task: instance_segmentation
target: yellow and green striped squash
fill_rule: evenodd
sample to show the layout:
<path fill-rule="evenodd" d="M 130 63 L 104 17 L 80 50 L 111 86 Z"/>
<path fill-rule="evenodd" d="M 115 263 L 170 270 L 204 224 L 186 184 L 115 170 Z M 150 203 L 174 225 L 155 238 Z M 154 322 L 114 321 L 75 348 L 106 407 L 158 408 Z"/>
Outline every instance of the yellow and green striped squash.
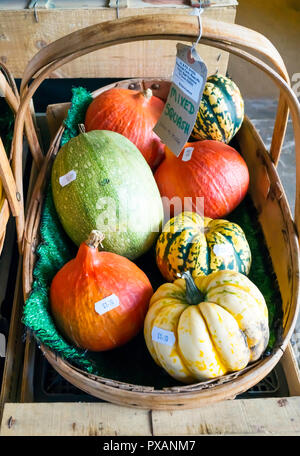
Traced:
<path fill-rule="evenodd" d="M 230 79 L 221 75 L 216 74 L 208 77 L 204 90 L 202 99 L 199 108 L 196 121 L 191 136 L 193 139 L 202 140 L 208 139 L 221 141 L 228 144 L 240 128 L 244 117 L 244 102 L 239 89 L 235 83 Z"/>
<path fill-rule="evenodd" d="M 214 271 L 227 269 L 236 271 L 246 275 L 249 273 L 251 264 L 251 251 L 245 235 L 243 231 L 237 224 L 221 219 L 211 219 L 207 217 L 203 217 L 196 213 L 185 211 L 169 220 L 165 225 L 156 243 L 156 260 L 158 268 L 166 280 L 171 281 L 177 279 L 179 275 L 186 271 L 190 271 L 193 277 L 201 275 L 207 275 Z"/>
<path fill-rule="evenodd" d="M 242 370 L 250 363 L 260 358 L 267 346 L 269 338 L 268 311 L 264 297 L 256 286 L 246 276 L 234 271 L 225 270 L 215 272 L 207 276 L 199 276 L 194 281 L 189 273 L 184 273 L 184 278 L 178 279 L 172 283 L 166 283 L 160 286 L 151 298 L 149 307 L 144 324 L 144 337 L 149 352 L 156 363 L 163 368 L 174 378 L 184 383 L 194 383 L 198 381 L 212 379 L 226 374 L 230 372 Z"/>

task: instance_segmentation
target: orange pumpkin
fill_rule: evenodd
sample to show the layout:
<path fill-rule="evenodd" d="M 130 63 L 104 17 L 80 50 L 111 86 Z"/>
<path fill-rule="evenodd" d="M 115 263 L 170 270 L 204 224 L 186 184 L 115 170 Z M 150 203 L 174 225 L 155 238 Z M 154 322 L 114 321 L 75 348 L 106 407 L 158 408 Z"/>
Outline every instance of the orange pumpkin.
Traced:
<path fill-rule="evenodd" d="M 158 168 L 155 174 L 155 179 L 164 201 L 165 210 L 169 201 L 179 199 L 180 207 L 170 206 L 170 216 L 176 215 L 184 210 L 195 212 L 202 208 L 201 203 L 197 206 L 197 197 L 204 197 L 204 216 L 214 219 L 220 218 L 228 214 L 240 204 L 247 192 L 249 184 L 249 174 L 247 166 L 241 155 L 233 148 L 221 142 L 213 140 L 206 140 L 188 143 L 177 158 L 167 147 L 165 148 L 166 156 L 164 160 Z M 184 161 L 184 152 L 187 147 L 193 148 L 191 159 Z M 188 208 L 183 205 L 189 203 Z"/>
<path fill-rule="evenodd" d="M 126 343 L 131 339 L 141 330 L 153 290 L 149 280 L 142 270 L 125 257 L 112 253 L 98 250 L 98 246 L 103 239 L 98 231 L 92 231 L 88 240 L 80 245 L 76 258 L 70 261 L 55 275 L 50 288 L 50 302 L 52 314 L 58 328 L 64 337 L 80 348 L 96 351 L 103 351 L 113 349 Z"/>
<path fill-rule="evenodd" d="M 152 94 L 151 88 L 142 92 L 123 88 L 112 88 L 102 93 L 93 100 L 87 109 L 85 121 L 85 127 L 86 131 L 97 130 L 108 130 L 116 132 L 126 137 L 133 142 L 143 155 L 150 167 L 153 169 L 158 165 L 163 157 L 164 147 L 159 137 L 152 131 L 162 113 L 164 106 L 164 102 L 160 99 Z"/>

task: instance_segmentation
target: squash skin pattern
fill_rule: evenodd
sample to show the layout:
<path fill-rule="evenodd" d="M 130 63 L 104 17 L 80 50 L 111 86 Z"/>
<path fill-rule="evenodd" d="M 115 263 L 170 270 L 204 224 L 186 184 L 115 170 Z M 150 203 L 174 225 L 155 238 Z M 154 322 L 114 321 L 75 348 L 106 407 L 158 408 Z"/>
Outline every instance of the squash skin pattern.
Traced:
<path fill-rule="evenodd" d="M 67 234 L 77 246 L 86 240 L 92 230 L 97 229 L 103 232 L 105 236 L 103 243 L 103 249 L 118 254 L 133 260 L 147 251 L 155 242 L 162 227 L 163 215 L 163 208 L 159 191 L 150 168 L 142 155 L 133 143 L 123 136 L 115 132 L 95 130 L 87 133 L 83 133 L 67 142 L 59 151 L 54 161 L 51 175 L 52 191 L 54 203 L 61 222 Z M 65 186 L 61 186 L 59 182 L 60 177 L 65 175 L 72 170 L 76 171 L 76 179 Z"/>
<path fill-rule="evenodd" d="M 192 212 L 184 212 L 169 220 L 165 225 L 156 243 L 156 259 L 157 265 L 165 279 L 169 281 L 173 281 L 178 278 L 178 274 L 189 270 L 194 278 L 200 275 L 207 275 L 217 270 L 229 269 L 248 275 L 251 265 L 251 253 L 250 248 L 244 233 L 238 225 L 225 220 L 217 219 L 214 220 L 207 217 L 202 218 L 199 214 Z"/>
<path fill-rule="evenodd" d="M 144 325 L 144 335 L 147 347 L 152 357 L 157 364 L 162 367 L 175 379 L 188 384 L 216 378 L 231 372 L 242 370 L 251 362 L 255 361 L 263 354 L 269 339 L 268 311 L 264 298 L 258 289 L 246 276 L 234 271 L 225 270 L 215 272 L 207 276 L 200 276 L 195 279 L 196 288 L 203 294 L 203 301 L 196 305 L 189 305 L 186 298 L 186 283 L 184 279 L 178 279 L 172 283 L 167 283 L 160 286 L 151 298 Z M 175 337 L 175 343 L 171 346 L 152 340 L 152 331 L 154 326 L 168 331 L 172 331 Z"/>
<path fill-rule="evenodd" d="M 241 127 L 244 117 L 244 102 L 239 89 L 235 83 L 230 79 L 224 76 L 216 74 L 208 77 L 204 90 L 201 102 L 199 108 L 196 121 L 191 136 L 192 138 L 200 140 L 211 139 L 221 141 L 228 144 Z"/>

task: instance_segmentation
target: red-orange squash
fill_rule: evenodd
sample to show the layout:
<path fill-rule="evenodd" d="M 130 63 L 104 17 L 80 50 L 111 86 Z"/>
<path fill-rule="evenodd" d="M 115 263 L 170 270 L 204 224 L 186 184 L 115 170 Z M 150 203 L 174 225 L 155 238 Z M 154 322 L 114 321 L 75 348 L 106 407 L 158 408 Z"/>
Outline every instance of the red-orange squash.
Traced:
<path fill-rule="evenodd" d="M 130 340 L 141 330 L 153 290 L 149 280 L 142 270 L 125 257 L 112 253 L 98 250 L 98 246 L 102 239 L 98 231 L 92 231 L 88 240 L 80 245 L 76 258 L 65 264 L 54 277 L 50 289 L 50 299 L 51 311 L 55 322 L 62 335 L 76 346 L 93 351 L 105 351 L 121 346 Z"/>
<path fill-rule="evenodd" d="M 86 131 L 97 130 L 108 130 L 116 132 L 128 138 L 140 151 L 151 168 L 154 169 L 160 162 L 163 156 L 164 150 L 164 146 L 158 136 L 152 131 L 162 113 L 164 106 L 164 102 L 160 99 L 152 94 L 151 88 L 144 91 L 139 91 L 122 88 L 112 88 L 102 93 L 93 100 L 87 109 L 85 121 L 85 127 Z"/>
<path fill-rule="evenodd" d="M 213 140 L 204 140 L 186 144 L 178 158 L 166 146 L 165 150 L 166 157 L 155 173 L 155 179 L 163 199 L 165 210 L 170 207 L 170 216 L 176 215 L 184 210 L 196 212 L 202 209 L 201 201 L 197 198 L 204 197 L 204 216 L 215 219 L 223 217 L 236 208 L 246 195 L 249 184 L 249 174 L 247 166 L 241 155 L 233 148 L 221 142 Z M 185 156 L 185 151 L 188 147 L 193 149 L 191 158 Z M 171 200 L 176 204 L 170 205 Z"/>

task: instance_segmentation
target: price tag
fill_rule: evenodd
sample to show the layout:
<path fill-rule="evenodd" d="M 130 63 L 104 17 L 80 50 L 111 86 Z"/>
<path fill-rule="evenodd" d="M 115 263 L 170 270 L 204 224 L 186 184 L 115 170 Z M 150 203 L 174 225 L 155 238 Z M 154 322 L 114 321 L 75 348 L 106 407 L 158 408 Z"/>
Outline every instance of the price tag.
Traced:
<path fill-rule="evenodd" d="M 189 147 L 185 148 L 183 152 L 182 161 L 184 161 L 185 162 L 190 160 L 191 159 L 194 148 L 192 147 Z"/>
<path fill-rule="evenodd" d="M 170 331 L 159 328 L 155 326 L 154 326 L 152 330 L 152 340 L 159 343 L 170 346 L 173 346 L 176 340 L 174 333 Z"/>
<path fill-rule="evenodd" d="M 233 248 L 232 245 L 228 244 L 216 244 L 215 246 L 214 244 L 213 251 L 216 256 L 218 256 L 225 257 L 232 256 L 233 252 Z"/>
<path fill-rule="evenodd" d="M 0 357 L 5 357 L 6 355 L 6 342 L 5 335 L 1 333 L 0 334 Z"/>
<path fill-rule="evenodd" d="M 99 301 L 95 303 L 95 311 L 100 315 L 102 315 L 119 306 L 120 304 L 118 296 L 114 294 L 110 295 L 111 296 L 106 297 Z"/>
<path fill-rule="evenodd" d="M 162 114 L 153 130 L 161 139 L 164 144 L 178 157 L 181 151 L 189 138 L 195 123 L 198 111 L 207 77 L 207 67 L 197 53 L 195 49 L 181 43 L 177 43 L 177 53 L 176 62 L 173 74 L 172 82 L 166 103 Z"/>
<path fill-rule="evenodd" d="M 60 185 L 63 187 L 67 185 L 76 179 L 77 176 L 76 171 L 72 170 L 65 174 L 65 175 L 60 177 L 59 180 Z"/>

